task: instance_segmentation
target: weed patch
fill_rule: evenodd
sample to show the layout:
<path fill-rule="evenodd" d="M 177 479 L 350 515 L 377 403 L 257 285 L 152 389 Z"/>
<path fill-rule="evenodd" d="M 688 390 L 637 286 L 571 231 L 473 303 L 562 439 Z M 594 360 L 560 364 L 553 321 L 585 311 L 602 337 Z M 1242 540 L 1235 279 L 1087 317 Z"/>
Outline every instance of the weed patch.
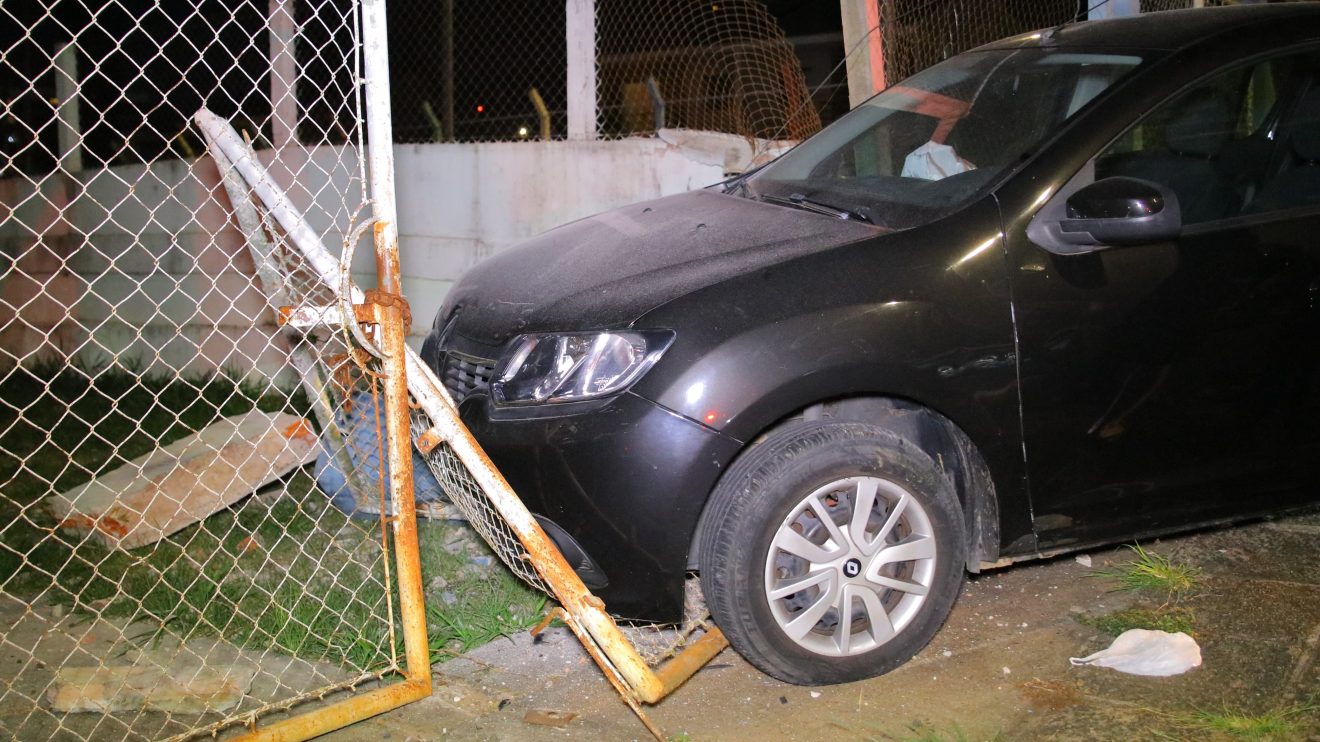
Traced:
<path fill-rule="evenodd" d="M 1092 627 L 1108 635 L 1117 636 L 1130 629 L 1140 629 L 1157 630 L 1173 633 L 1181 632 L 1190 635 L 1195 635 L 1195 612 L 1189 608 L 1175 606 L 1154 609 L 1140 608 L 1131 608 L 1099 616 L 1077 616 L 1078 622 Z"/>
<path fill-rule="evenodd" d="M 1093 572 L 1095 576 L 1111 579 L 1117 582 L 1120 590 L 1138 591 L 1147 590 L 1164 592 L 1169 601 L 1177 601 L 1194 589 L 1200 570 L 1187 564 L 1175 563 L 1168 558 L 1148 551 L 1137 543 L 1127 547 L 1135 554 L 1135 558 L 1114 568 Z"/>
<path fill-rule="evenodd" d="M 1316 731 L 1317 713 L 1320 709 L 1315 702 L 1308 702 L 1256 714 L 1251 714 L 1226 708 L 1217 711 L 1199 710 L 1183 714 L 1167 715 L 1178 729 L 1198 739 L 1219 740 L 1242 740 L 1248 742 L 1282 742 L 1307 738 Z"/>

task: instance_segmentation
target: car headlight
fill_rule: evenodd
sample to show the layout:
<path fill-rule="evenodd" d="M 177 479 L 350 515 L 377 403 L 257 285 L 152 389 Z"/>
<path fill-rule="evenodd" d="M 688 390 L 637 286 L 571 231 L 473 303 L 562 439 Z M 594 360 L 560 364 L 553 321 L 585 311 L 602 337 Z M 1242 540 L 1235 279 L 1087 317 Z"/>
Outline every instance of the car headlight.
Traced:
<path fill-rule="evenodd" d="M 491 389 L 492 397 L 497 404 L 513 405 L 570 402 L 603 397 L 623 391 L 653 366 L 675 337 L 672 331 L 654 331 L 642 332 L 622 331 L 618 332 L 535 334 L 518 337 L 497 364 Z"/>

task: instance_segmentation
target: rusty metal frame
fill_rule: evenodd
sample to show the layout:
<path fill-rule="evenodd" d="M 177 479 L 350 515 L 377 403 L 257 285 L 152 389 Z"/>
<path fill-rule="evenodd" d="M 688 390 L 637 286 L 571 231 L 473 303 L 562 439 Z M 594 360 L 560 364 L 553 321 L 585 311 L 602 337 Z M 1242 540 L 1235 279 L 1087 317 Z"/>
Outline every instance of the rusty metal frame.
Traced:
<path fill-rule="evenodd" d="M 382 511 L 381 517 L 393 530 L 399 617 L 402 628 L 405 661 L 402 681 L 359 693 L 308 712 L 260 727 L 252 720 L 244 740 L 306 740 L 431 695 L 432 684 L 416 525 L 405 348 L 410 318 L 401 294 L 394 193 L 385 0 L 361 0 L 362 59 L 370 173 L 368 181 L 372 200 L 377 289 L 364 294 L 350 283 L 349 268 L 322 248 L 318 251 L 302 250 L 304 257 L 325 282 L 345 300 L 344 305 L 321 312 L 321 322 L 337 320 L 362 335 L 362 323 L 374 328 L 376 342 L 368 346 L 382 363 L 390 490 L 395 515 Z M 196 117 L 224 179 L 224 183 L 257 260 L 259 276 L 273 301 L 280 293 L 269 263 L 269 244 L 261 255 L 253 206 L 245 190 L 255 193 L 298 248 L 320 240 L 262 167 L 257 175 L 246 166 L 257 164 L 256 155 L 229 125 L 203 109 Z"/>
<path fill-rule="evenodd" d="M 227 122 L 203 108 L 194 117 L 222 171 L 241 179 L 337 298 L 337 306 L 300 308 L 281 312 L 281 321 L 302 327 L 329 325 L 345 328 L 357 344 L 382 360 L 389 448 L 390 485 L 397 516 L 390 519 L 395 539 L 396 570 L 406 658 L 405 681 L 353 696 L 310 713 L 252 730 L 245 740 L 294 740 L 310 738 L 427 696 L 432 691 L 418 551 L 412 469 L 409 395 L 433 423 L 418 439 L 424 449 L 447 443 L 530 557 L 532 565 L 562 606 L 555 614 L 571 629 L 612 685 L 657 740 L 667 739 L 641 707 L 664 699 L 728 645 L 724 635 L 714 627 L 658 669 L 651 668 L 605 610 L 605 604 L 586 587 L 463 424 L 450 395 L 434 374 L 404 342 L 410 324 L 400 287 L 383 0 L 362 0 L 369 158 L 377 280 L 377 290 L 365 293 L 350 282 L 348 262 L 356 240 L 349 238 L 344 259 L 335 259 L 257 159 L 256 155 Z"/>

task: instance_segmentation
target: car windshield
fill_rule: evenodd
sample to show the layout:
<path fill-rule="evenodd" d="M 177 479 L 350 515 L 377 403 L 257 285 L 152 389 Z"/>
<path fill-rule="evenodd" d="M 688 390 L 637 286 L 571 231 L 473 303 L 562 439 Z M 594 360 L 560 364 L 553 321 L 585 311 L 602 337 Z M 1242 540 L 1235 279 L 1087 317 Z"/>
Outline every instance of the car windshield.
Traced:
<path fill-rule="evenodd" d="M 998 176 L 1030 157 L 1035 149 L 1098 95 L 1143 62 L 1142 56 L 1033 48 L 965 53 L 932 67 L 884 91 L 738 185 L 744 196 L 866 220 L 891 229 L 909 229 L 945 216 L 981 196 L 998 182 Z"/>

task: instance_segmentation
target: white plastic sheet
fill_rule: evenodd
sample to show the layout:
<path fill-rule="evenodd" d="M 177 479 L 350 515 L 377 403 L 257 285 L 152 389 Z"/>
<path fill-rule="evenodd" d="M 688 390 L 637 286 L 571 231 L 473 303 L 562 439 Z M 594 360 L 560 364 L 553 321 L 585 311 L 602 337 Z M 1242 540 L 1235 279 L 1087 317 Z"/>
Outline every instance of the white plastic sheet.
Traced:
<path fill-rule="evenodd" d="M 904 177 L 920 178 L 927 180 L 938 180 L 975 169 L 974 165 L 958 156 L 953 147 L 930 141 L 911 152 L 906 156 L 901 174 Z"/>
<path fill-rule="evenodd" d="M 1130 629 L 1116 638 L 1110 647 L 1083 658 L 1069 658 L 1072 665 L 1090 665 L 1106 667 L 1130 674 L 1161 677 L 1181 674 L 1201 664 L 1201 656 L 1199 646 L 1193 638 L 1182 632 L 1172 633 L 1156 630 Z"/>

